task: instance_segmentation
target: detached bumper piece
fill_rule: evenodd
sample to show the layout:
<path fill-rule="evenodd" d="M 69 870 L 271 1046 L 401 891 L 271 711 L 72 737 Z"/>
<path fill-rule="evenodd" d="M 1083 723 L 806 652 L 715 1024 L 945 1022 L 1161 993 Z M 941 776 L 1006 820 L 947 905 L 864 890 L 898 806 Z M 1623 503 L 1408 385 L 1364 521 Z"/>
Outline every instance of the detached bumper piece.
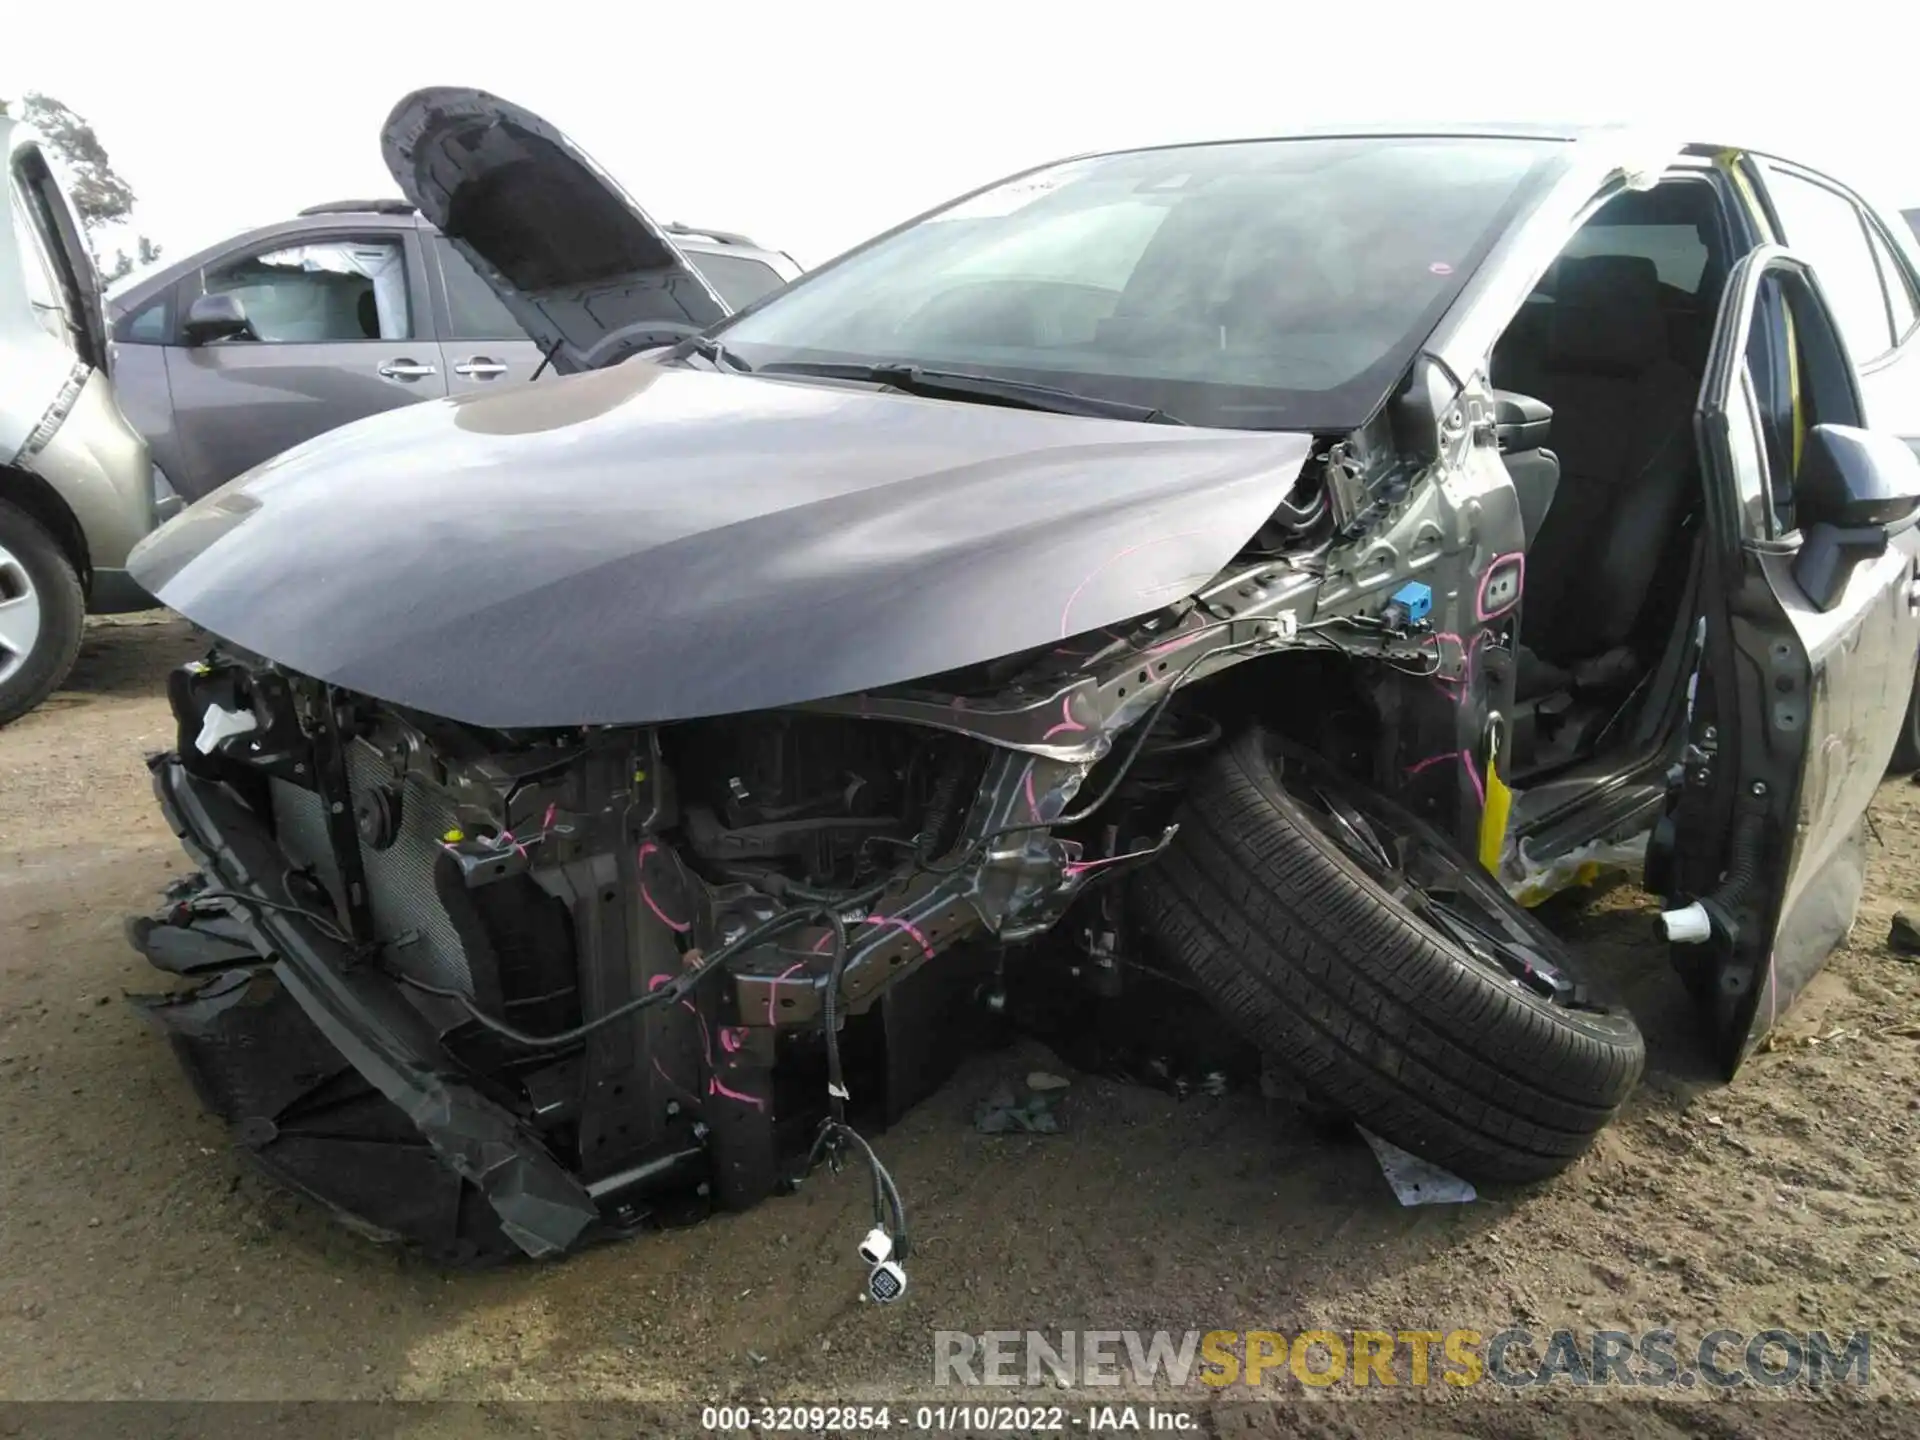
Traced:
<path fill-rule="evenodd" d="M 263 1168 L 374 1237 L 409 1243 L 443 1263 L 483 1263 L 516 1255 L 549 1257 L 629 1228 L 603 1218 L 601 1203 L 508 1110 L 462 1078 L 433 1027 L 391 982 L 296 910 L 281 882 L 287 860 L 261 822 L 223 787 L 190 775 L 173 755 L 151 761 L 156 792 L 171 827 L 205 874 L 174 887 L 158 915 L 129 924 L 129 938 L 157 967 L 201 981 L 190 990 L 139 1002 L 174 1046 L 204 1103 L 234 1126 L 239 1140 Z M 207 890 L 232 892 L 218 909 L 194 901 Z"/>

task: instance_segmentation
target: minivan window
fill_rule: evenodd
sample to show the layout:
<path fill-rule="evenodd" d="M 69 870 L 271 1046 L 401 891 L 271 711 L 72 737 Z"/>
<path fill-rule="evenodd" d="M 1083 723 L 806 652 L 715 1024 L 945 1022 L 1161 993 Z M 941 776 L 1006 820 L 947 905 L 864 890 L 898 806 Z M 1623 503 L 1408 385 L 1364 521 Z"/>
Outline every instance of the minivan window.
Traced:
<path fill-rule="evenodd" d="M 528 338 L 493 289 L 451 243 L 443 237 L 437 237 L 434 243 L 446 289 L 451 338 L 489 340 L 523 340 Z"/>
<path fill-rule="evenodd" d="M 1782 226 L 1786 245 L 1811 264 L 1855 363 L 1877 358 L 1894 343 L 1885 294 L 1868 238 L 1866 222 L 1854 202 L 1839 191 L 1793 173 L 1769 167 L 1766 187 Z"/>
<path fill-rule="evenodd" d="M 779 273 L 766 263 L 745 257 L 705 252 L 684 252 L 691 263 L 732 310 L 743 309 L 785 283 Z"/>
<path fill-rule="evenodd" d="M 1373 413 L 1513 216 L 1565 160 L 1563 143 L 1516 138 L 1402 136 L 1315 138 L 1173 147 L 1062 162 L 995 185 L 864 247 L 774 296 L 755 312 L 723 327 L 728 347 L 749 362 L 907 363 L 1017 378 L 1162 410 L 1192 423 L 1251 428 L 1352 429 Z"/>
<path fill-rule="evenodd" d="M 409 339 L 413 333 L 403 245 L 391 237 L 378 239 L 319 239 L 280 245 L 267 252 L 248 255 L 205 271 L 205 293 L 229 293 L 238 297 L 259 340 L 271 343 L 314 343 Z"/>

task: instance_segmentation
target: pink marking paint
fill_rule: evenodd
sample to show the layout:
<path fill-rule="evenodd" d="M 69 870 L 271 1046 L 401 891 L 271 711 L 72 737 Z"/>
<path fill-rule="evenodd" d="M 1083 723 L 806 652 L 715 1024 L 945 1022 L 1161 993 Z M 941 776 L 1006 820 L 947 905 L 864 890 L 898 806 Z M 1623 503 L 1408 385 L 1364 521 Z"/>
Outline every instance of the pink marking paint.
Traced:
<path fill-rule="evenodd" d="M 1125 547 L 1100 563 L 1082 579 L 1069 595 L 1061 611 L 1059 635 L 1062 639 L 1071 635 L 1070 616 L 1072 608 L 1088 585 L 1106 568 L 1150 546 L 1166 544 L 1202 533 L 1196 530 L 1155 537 Z"/>
<path fill-rule="evenodd" d="M 651 993 L 671 982 L 674 977 L 666 974 L 652 976 L 648 984 L 648 992 Z"/>
<path fill-rule="evenodd" d="M 679 1084 L 663 1067 L 656 1056 L 652 1061 L 653 1067 L 660 1076 L 670 1087 L 691 1098 L 695 1098 L 692 1091 Z"/>
<path fill-rule="evenodd" d="M 1465 750 L 1461 750 L 1429 756 L 1407 767 L 1405 773 L 1410 776 L 1419 774 L 1436 765 L 1451 762 L 1458 762 L 1462 765 L 1480 804 L 1484 808 L 1486 798 L 1484 787 L 1471 753 Z"/>
<path fill-rule="evenodd" d="M 641 885 L 641 892 L 643 901 L 655 917 L 670 929 L 678 933 L 687 933 L 690 929 L 690 922 L 677 921 L 665 914 L 652 897 L 644 881 Z"/>
<path fill-rule="evenodd" d="M 718 1032 L 722 1050 L 728 1054 L 737 1053 L 744 1045 L 747 1034 L 745 1027 L 722 1027 Z"/>
<path fill-rule="evenodd" d="M 1062 719 L 1043 733 L 1043 740 L 1049 740 L 1059 733 L 1084 733 L 1087 727 L 1074 720 L 1071 711 L 1071 695 L 1062 700 Z"/>
<path fill-rule="evenodd" d="M 868 916 L 862 923 L 901 930 L 907 934 L 918 944 L 926 958 L 931 958 L 934 953 L 933 948 L 919 929 L 910 922 L 897 917 Z"/>
<path fill-rule="evenodd" d="M 543 831 L 552 829 L 557 813 L 557 803 L 550 803 L 544 814 L 541 827 Z"/>
<path fill-rule="evenodd" d="M 1122 861 L 1139 858 L 1142 852 L 1131 852 L 1126 854 L 1104 857 L 1088 861 L 1077 861 L 1065 863 L 1062 868 L 1064 875 L 1070 878 Z"/>
<path fill-rule="evenodd" d="M 1767 1030 L 1771 1032 L 1777 1019 L 1777 994 L 1776 955 L 1770 951 L 1767 976 L 1768 1012 Z"/>
<path fill-rule="evenodd" d="M 701 1022 L 699 1013 L 691 1001 L 683 1000 L 681 1004 L 694 1018 L 702 1043 L 702 1050 L 706 1068 L 710 1071 L 713 1067 L 713 1054 L 711 1044 L 705 1026 Z"/>
<path fill-rule="evenodd" d="M 767 1008 L 767 1022 L 770 1027 L 776 1023 L 776 1002 L 778 985 L 805 967 L 805 961 L 795 963 L 775 977 L 773 984 L 769 986 Z"/>
<path fill-rule="evenodd" d="M 652 897 L 644 876 L 644 869 L 647 858 L 660 849 L 652 839 L 641 844 L 637 858 L 637 865 L 641 872 L 640 890 L 643 902 L 658 920 L 676 933 L 686 934 L 690 929 L 690 921 L 678 921 L 666 914 Z"/>
<path fill-rule="evenodd" d="M 1449 632 L 1434 636 L 1437 641 L 1452 640 L 1461 652 L 1462 673 L 1457 677 L 1433 676 L 1433 681 L 1452 702 L 1459 706 L 1465 706 L 1471 694 L 1475 663 L 1478 651 L 1491 637 L 1491 631 L 1477 631 L 1470 643 Z"/>
<path fill-rule="evenodd" d="M 1504 613 L 1518 604 L 1524 592 L 1525 556 L 1520 551 L 1496 556 L 1482 576 L 1476 599 L 1476 618 L 1484 622 Z M 1513 599 L 1494 610 L 1489 610 L 1486 603 L 1487 589 L 1492 577 L 1511 561 L 1519 570 Z"/>
<path fill-rule="evenodd" d="M 1484 809 L 1486 802 L 1486 792 L 1476 765 L 1470 752 L 1463 750 L 1460 754 L 1460 758 L 1476 795 L 1479 804 Z"/>
<path fill-rule="evenodd" d="M 716 1077 L 711 1077 L 709 1083 L 709 1094 L 721 1096 L 750 1105 L 759 1110 L 765 1110 L 766 1106 L 763 1099 L 731 1089 Z"/>
<path fill-rule="evenodd" d="M 1035 788 L 1034 773 L 1030 767 L 1025 775 L 1023 785 L 1025 797 L 1032 815 L 1036 819 L 1042 818 Z"/>

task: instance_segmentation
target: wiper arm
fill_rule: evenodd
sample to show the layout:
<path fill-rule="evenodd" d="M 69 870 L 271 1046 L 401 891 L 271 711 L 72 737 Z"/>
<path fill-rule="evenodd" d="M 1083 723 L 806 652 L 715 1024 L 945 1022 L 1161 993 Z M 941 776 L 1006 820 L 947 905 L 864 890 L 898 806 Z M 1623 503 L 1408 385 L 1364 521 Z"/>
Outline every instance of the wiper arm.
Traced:
<path fill-rule="evenodd" d="M 788 373 L 867 381 L 921 396 L 988 399 L 1022 409 L 1061 414 L 1178 425 L 1187 423 L 1161 409 L 1093 396 L 1047 385 L 987 375 L 928 368 L 908 363 L 857 364 L 818 362 L 782 362 L 765 365 L 760 373 Z"/>
<path fill-rule="evenodd" d="M 719 369 L 743 373 L 752 373 L 754 367 L 730 350 L 718 339 L 703 335 L 697 335 L 681 342 L 687 351 L 698 355 Z"/>

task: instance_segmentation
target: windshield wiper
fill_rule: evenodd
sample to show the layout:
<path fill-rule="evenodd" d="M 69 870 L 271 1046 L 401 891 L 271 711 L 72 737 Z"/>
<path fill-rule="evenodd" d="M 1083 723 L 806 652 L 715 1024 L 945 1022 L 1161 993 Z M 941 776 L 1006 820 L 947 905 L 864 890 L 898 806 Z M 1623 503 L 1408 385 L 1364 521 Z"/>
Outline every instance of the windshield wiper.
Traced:
<path fill-rule="evenodd" d="M 808 375 L 873 383 L 931 398 L 985 399 L 1024 409 L 1051 413 L 1152 423 L 1183 425 L 1187 423 L 1161 409 L 1102 398 L 1046 385 L 986 375 L 937 369 L 902 363 L 794 362 L 768 363 L 757 373 Z"/>

